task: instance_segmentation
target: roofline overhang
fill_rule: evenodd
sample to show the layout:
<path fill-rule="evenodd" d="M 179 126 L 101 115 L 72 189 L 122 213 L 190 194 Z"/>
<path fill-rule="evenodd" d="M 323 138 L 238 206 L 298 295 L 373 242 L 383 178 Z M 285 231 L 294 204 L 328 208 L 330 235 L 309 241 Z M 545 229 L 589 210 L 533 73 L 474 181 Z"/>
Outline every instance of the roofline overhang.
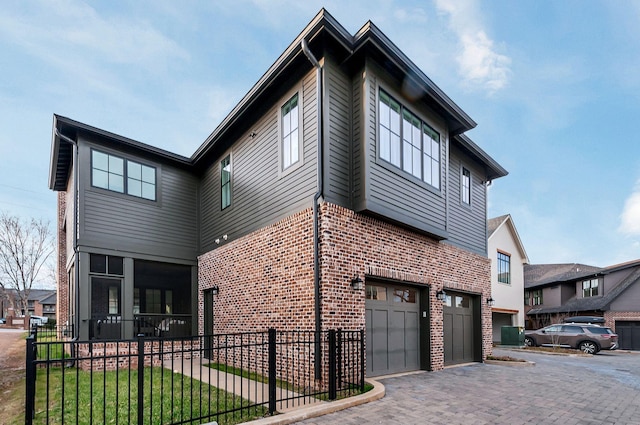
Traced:
<path fill-rule="evenodd" d="M 484 165 L 487 169 L 487 177 L 489 181 L 491 181 L 497 178 L 503 177 L 508 175 L 508 171 L 505 169 L 496 161 L 467 136 L 463 134 L 454 136 L 454 140 Z"/>
<path fill-rule="evenodd" d="M 63 159 L 59 157 L 62 144 L 77 143 L 78 134 L 83 134 L 91 136 L 127 147 L 173 163 L 182 166 L 191 166 L 191 162 L 189 158 L 171 152 L 160 148 L 156 147 L 104 130 L 83 123 L 60 115 L 54 114 L 53 120 L 52 143 L 52 150 L 50 160 L 49 189 L 59 191 L 66 190 L 66 187 L 62 187 L 57 182 L 61 181 L 58 175 L 62 170 L 66 170 L 67 175 L 70 164 L 59 164 Z"/>

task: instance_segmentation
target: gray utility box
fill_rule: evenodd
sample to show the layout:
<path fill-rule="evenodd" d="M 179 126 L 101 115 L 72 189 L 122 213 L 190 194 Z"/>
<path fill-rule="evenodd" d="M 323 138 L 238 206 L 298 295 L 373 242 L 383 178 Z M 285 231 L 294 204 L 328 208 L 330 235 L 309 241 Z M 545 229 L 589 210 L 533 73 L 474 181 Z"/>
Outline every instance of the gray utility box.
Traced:
<path fill-rule="evenodd" d="M 501 326 L 501 345 L 522 346 L 524 345 L 525 332 L 523 327 L 513 326 Z"/>

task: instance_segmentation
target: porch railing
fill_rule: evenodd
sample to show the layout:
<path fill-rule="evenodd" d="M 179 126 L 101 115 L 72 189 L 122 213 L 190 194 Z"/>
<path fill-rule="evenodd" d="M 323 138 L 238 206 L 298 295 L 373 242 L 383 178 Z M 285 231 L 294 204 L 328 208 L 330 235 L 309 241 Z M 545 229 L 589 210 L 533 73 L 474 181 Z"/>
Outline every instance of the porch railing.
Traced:
<path fill-rule="evenodd" d="M 271 329 L 264 332 L 171 338 L 156 337 L 117 341 L 42 341 L 32 334 L 27 340 L 25 424 L 70 424 L 93 423 L 143 424 L 196 424 L 214 421 L 221 423 L 237 423 L 273 414 L 284 409 L 357 394 L 364 391 L 364 331 L 325 330 L 317 340 L 314 331 L 279 331 Z M 315 379 L 314 343 L 318 340 L 322 343 L 321 379 Z"/>
<path fill-rule="evenodd" d="M 125 320 L 118 316 L 105 316 L 99 318 L 95 317 L 89 321 L 89 339 L 109 340 L 130 339 L 142 335 L 146 337 L 186 337 L 193 334 L 192 327 L 193 320 L 191 314 L 158 315 L 160 314 L 139 314 L 134 316 L 134 319 Z"/>

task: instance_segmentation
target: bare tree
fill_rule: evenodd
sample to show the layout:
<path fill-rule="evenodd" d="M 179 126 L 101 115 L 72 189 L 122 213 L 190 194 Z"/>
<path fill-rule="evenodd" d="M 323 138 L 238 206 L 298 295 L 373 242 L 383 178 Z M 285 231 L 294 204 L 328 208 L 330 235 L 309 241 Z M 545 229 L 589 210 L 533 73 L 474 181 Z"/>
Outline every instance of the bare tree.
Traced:
<path fill-rule="evenodd" d="M 12 216 L 6 213 L 0 213 L 0 290 L 10 301 L 14 309 L 26 313 L 28 308 L 27 301 L 34 283 L 37 283 L 41 273 L 54 250 L 53 239 L 48 221 L 29 219 L 22 219 L 16 216 Z"/>

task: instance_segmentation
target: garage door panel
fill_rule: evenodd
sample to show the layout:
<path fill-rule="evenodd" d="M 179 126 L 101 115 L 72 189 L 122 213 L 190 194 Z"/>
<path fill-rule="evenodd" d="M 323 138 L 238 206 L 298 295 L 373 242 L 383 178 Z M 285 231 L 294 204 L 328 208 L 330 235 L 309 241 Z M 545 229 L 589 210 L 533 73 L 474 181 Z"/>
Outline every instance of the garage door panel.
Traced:
<path fill-rule="evenodd" d="M 616 332 L 618 335 L 618 342 L 621 349 L 636 350 L 640 350 L 640 321 L 615 321 Z"/>
<path fill-rule="evenodd" d="M 416 290 L 403 286 L 375 284 L 375 291 L 367 292 L 373 298 L 366 298 L 365 314 L 367 335 L 367 376 L 372 376 L 420 369 L 420 351 L 419 306 L 416 295 Z"/>
<path fill-rule="evenodd" d="M 389 368 L 389 355 L 388 351 L 389 343 L 388 328 L 389 330 L 388 311 L 375 309 L 377 310 L 373 310 L 372 331 L 372 371 L 385 370 Z"/>
<path fill-rule="evenodd" d="M 476 339 L 475 334 L 476 326 L 480 326 L 480 322 L 474 313 L 474 296 L 460 293 L 448 293 L 443 309 L 444 343 L 444 355 L 445 365 L 476 361 L 476 344 L 479 343 Z"/>

